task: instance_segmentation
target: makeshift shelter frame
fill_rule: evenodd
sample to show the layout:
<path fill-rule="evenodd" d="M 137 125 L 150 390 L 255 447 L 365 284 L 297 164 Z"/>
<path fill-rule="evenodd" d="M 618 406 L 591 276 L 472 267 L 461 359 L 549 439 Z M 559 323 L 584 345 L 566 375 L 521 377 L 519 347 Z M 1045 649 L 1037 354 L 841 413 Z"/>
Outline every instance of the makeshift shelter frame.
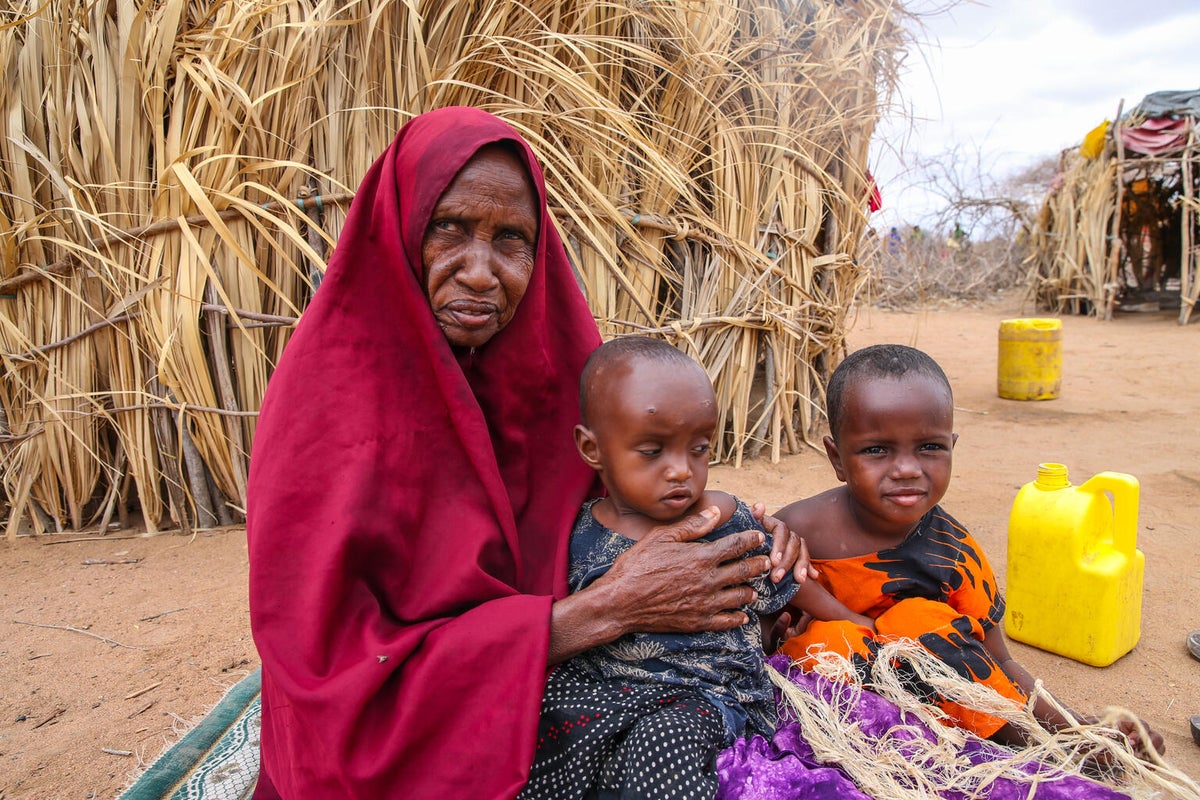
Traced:
<path fill-rule="evenodd" d="M 1038 307 L 1057 312 L 1089 312 L 1111 321 L 1127 284 L 1129 259 L 1123 215 L 1129 188 L 1135 181 L 1159 179 L 1164 174 L 1175 172 L 1179 175 L 1179 196 L 1171 213 L 1179 213 L 1180 228 L 1179 325 L 1189 323 L 1200 295 L 1200 239 L 1197 235 L 1200 207 L 1195 184 L 1200 147 L 1194 125 L 1182 150 L 1168 155 L 1134 155 L 1128 152 L 1122 137 L 1124 100 L 1117 106 L 1116 123 L 1110 126 L 1104 151 L 1094 159 L 1084 158 L 1075 147 L 1062 152 L 1062 182 L 1048 193 L 1037 225 L 1030 280 Z"/>

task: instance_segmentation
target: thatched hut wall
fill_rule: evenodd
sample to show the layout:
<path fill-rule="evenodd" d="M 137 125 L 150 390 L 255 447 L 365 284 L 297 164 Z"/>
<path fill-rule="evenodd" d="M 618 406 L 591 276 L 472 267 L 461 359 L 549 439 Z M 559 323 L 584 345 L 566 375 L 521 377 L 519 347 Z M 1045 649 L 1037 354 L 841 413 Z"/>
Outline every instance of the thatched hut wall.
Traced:
<path fill-rule="evenodd" d="M 694 0 L 425 2 L 277 0 L 186 2 L 179 0 L 24 0 L 9 5 L 0 34 L 0 354 L 2 361 L 0 455 L 9 536 L 24 522 L 37 530 L 106 525 L 137 511 L 149 529 L 238 521 L 242 512 L 255 417 L 267 380 L 324 268 L 358 181 L 406 118 L 451 103 L 480 106 L 505 117 L 526 135 L 544 161 L 557 221 L 572 245 L 581 281 L 604 335 L 652 331 L 698 356 L 714 380 L 724 413 L 717 457 L 735 461 L 766 446 L 773 457 L 798 447 L 814 427 L 827 373 L 841 353 L 846 317 L 862 277 L 854 258 L 865 222 L 867 145 L 903 43 L 893 3 Z"/>
<path fill-rule="evenodd" d="M 1167 92 L 1151 94 L 1125 116 L 1119 106 L 1114 124 L 1096 128 L 1079 148 L 1066 149 L 1060 156 L 1060 171 L 1045 198 L 1034 233 L 1031 275 L 1033 293 L 1039 308 L 1061 313 L 1085 313 L 1111 319 L 1115 310 L 1155 310 L 1179 308 L 1179 324 L 1187 324 L 1200 296 L 1200 247 L 1200 143 L 1195 126 L 1200 105 L 1200 92 Z M 1141 152 L 1125 145 L 1131 131 L 1140 131 L 1149 119 L 1162 122 L 1185 132 L 1163 136 L 1161 151 Z M 1161 107 L 1161 96 L 1186 103 L 1175 112 L 1149 115 L 1145 109 Z"/>

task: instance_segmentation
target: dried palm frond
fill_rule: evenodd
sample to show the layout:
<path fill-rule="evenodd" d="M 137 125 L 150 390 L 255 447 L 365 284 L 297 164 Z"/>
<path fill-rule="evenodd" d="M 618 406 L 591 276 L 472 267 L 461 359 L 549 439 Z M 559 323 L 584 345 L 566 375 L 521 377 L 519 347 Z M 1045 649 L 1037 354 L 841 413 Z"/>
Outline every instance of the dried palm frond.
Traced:
<path fill-rule="evenodd" d="M 847 315 L 864 276 L 854 259 L 865 225 L 867 148 L 881 104 L 887 102 L 906 43 L 900 7 L 890 2 L 703 0 L 249 0 L 245 2 L 165 3 L 148 0 L 16 0 L 0 18 L 0 128 L 0 409 L 0 468 L 10 536 L 27 520 L 36 529 L 80 528 L 139 510 L 147 529 L 220 524 L 241 518 L 256 413 L 269 376 L 323 272 L 357 182 L 407 118 L 452 103 L 479 106 L 504 117 L 525 134 L 544 164 L 555 218 L 571 247 L 581 284 L 605 337 L 646 332 L 669 339 L 705 363 L 722 403 L 716 458 L 735 462 L 766 447 L 773 458 L 801 447 L 816 428 L 826 377 L 842 353 Z"/>

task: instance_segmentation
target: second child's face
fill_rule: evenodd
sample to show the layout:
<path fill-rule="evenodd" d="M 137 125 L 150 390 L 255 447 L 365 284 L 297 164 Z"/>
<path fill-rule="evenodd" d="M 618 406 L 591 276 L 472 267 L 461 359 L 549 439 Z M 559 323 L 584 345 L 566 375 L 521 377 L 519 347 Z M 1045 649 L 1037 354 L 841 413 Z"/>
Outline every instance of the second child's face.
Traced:
<path fill-rule="evenodd" d="M 711 385 L 702 370 L 637 359 L 607 388 L 593 429 L 593 457 L 601 470 L 613 510 L 619 515 L 630 514 L 648 517 L 660 523 L 678 519 L 698 501 L 706 488 L 711 441 L 717 424 L 716 400 Z"/>
<path fill-rule="evenodd" d="M 853 510 L 863 530 L 883 537 L 903 537 L 944 495 L 950 482 L 953 447 L 957 437 L 953 432 L 953 410 L 951 397 L 943 384 L 925 376 L 916 375 L 893 379 L 866 379 L 848 386 L 843 397 L 843 411 L 837 442 L 826 436 L 825 447 L 838 478 L 846 483 L 854 504 Z"/>

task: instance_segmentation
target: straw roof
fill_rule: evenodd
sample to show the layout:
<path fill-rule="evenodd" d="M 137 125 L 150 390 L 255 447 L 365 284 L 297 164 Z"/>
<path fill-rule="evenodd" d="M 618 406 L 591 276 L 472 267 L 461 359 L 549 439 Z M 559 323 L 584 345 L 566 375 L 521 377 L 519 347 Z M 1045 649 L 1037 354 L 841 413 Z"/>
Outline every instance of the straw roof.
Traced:
<path fill-rule="evenodd" d="M 24 523 L 39 531 L 143 521 L 149 530 L 239 521 L 257 410 L 269 375 L 322 273 L 358 181 L 405 120 L 422 111 L 451 104 L 480 106 L 505 118 L 526 135 L 544 163 L 556 219 L 573 250 L 581 282 L 604 336 L 647 332 L 667 338 L 700 359 L 714 380 L 723 413 L 716 457 L 736 462 L 766 446 L 772 458 L 801 446 L 819 420 L 825 380 L 841 354 L 847 315 L 863 276 L 854 259 L 866 220 L 866 151 L 881 102 L 886 101 L 905 42 L 894 3 L 785 0 L 523 0 L 340 0 L 209 0 L 14 0 L 0 20 L 0 206 L 0 466 L 9 537 Z"/>

